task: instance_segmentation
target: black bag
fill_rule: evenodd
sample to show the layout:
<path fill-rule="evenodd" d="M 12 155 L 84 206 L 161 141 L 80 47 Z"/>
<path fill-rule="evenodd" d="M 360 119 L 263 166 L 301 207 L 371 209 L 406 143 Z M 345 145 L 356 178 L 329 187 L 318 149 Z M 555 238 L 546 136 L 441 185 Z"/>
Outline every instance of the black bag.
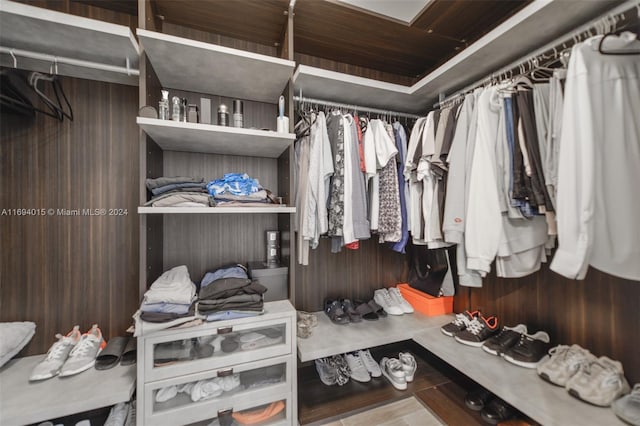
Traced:
<path fill-rule="evenodd" d="M 447 248 L 435 249 L 429 249 L 425 246 L 416 245 L 410 244 L 408 284 L 415 289 L 436 297 L 441 296 L 441 288 L 445 277 L 449 268 L 447 254 Z"/>

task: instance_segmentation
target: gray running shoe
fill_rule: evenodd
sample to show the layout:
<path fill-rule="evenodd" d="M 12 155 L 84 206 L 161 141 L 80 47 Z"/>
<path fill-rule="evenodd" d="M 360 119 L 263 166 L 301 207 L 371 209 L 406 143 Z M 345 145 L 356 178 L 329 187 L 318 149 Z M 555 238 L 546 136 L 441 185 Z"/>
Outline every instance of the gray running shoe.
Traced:
<path fill-rule="evenodd" d="M 360 382 L 368 382 L 372 379 L 364 363 L 364 360 L 356 353 L 349 353 L 345 355 L 345 359 L 349 368 L 351 373 L 350 377 L 354 380 Z"/>
<path fill-rule="evenodd" d="M 100 352 L 106 345 L 106 341 L 103 339 L 101 331 L 95 323 L 88 332 L 82 335 L 80 340 L 71 351 L 60 372 L 61 377 L 74 375 L 84 371 L 94 366 L 96 358 Z"/>
<path fill-rule="evenodd" d="M 38 364 L 34 368 L 29 379 L 31 381 L 35 381 L 47 379 L 58 375 L 69 354 L 74 347 L 81 339 L 81 334 L 79 331 L 79 326 L 76 325 L 65 337 L 60 334 L 56 334 L 58 341 L 53 344 L 48 351 L 45 358 Z"/>
<path fill-rule="evenodd" d="M 315 360 L 315 365 L 319 376 L 322 383 L 328 386 L 331 386 L 336 384 L 338 380 L 338 373 L 336 368 L 331 364 L 327 358 L 320 358 Z"/>
<path fill-rule="evenodd" d="M 621 363 L 603 356 L 587 364 L 583 364 L 579 371 L 567 382 L 566 388 L 571 395 L 589 403 L 600 406 L 610 406 L 613 401 L 631 390 L 624 375 Z"/>
<path fill-rule="evenodd" d="M 390 382 L 396 389 L 401 390 L 407 390 L 407 384 L 406 377 L 401 361 L 395 358 L 388 358 L 384 357 L 380 362 L 380 366 L 382 373 Z"/>
<path fill-rule="evenodd" d="M 548 358 L 542 360 L 537 367 L 537 371 L 541 378 L 549 382 L 559 386 L 566 386 L 568 380 L 580 370 L 581 365 L 589 363 L 598 359 L 588 351 L 578 345 L 575 344 L 571 346 L 559 345 L 550 349 Z"/>
<path fill-rule="evenodd" d="M 612 409 L 617 416 L 629 424 L 636 426 L 640 426 L 640 382 L 633 387 L 633 389 L 630 394 L 616 400 L 612 404 Z"/>

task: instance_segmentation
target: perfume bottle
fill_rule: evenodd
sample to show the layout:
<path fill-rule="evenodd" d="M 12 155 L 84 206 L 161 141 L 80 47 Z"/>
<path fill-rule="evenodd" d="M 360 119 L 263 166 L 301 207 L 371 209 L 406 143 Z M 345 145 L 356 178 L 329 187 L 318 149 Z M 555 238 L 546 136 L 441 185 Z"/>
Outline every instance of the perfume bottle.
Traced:
<path fill-rule="evenodd" d="M 180 116 L 181 104 L 181 100 L 178 96 L 174 96 L 172 99 L 172 120 L 175 121 L 180 121 L 181 115 Z"/>
<path fill-rule="evenodd" d="M 169 98 L 168 100 L 169 92 L 166 90 L 162 90 L 161 92 L 162 94 L 162 98 L 160 102 L 159 100 L 159 107 L 158 111 L 159 119 L 164 120 L 168 120 L 169 118 Z"/>

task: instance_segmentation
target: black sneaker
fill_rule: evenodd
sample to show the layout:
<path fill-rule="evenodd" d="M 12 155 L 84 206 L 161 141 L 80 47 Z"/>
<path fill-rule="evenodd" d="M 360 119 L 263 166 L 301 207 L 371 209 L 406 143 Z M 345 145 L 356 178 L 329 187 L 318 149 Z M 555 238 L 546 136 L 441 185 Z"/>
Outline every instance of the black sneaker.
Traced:
<path fill-rule="evenodd" d="M 474 411 L 481 411 L 494 396 L 487 390 L 483 388 L 478 388 L 467 393 L 465 397 L 465 405 L 470 409 Z"/>
<path fill-rule="evenodd" d="M 471 321 L 479 315 L 479 311 L 472 311 L 474 312 L 465 311 L 465 312 L 457 314 L 453 321 L 441 327 L 442 333 L 448 336 L 453 337 L 457 333 L 465 329 Z"/>
<path fill-rule="evenodd" d="M 456 334 L 455 335 L 455 339 L 459 342 L 470 346 L 479 347 L 488 339 L 497 334 L 500 330 L 499 322 L 497 317 L 493 316 L 485 319 L 481 314 L 470 322 L 466 329 Z"/>
<path fill-rule="evenodd" d="M 516 365 L 527 368 L 536 368 L 539 362 L 547 353 L 550 348 L 550 339 L 547 333 L 543 331 L 539 331 L 533 335 L 523 334 L 517 344 L 508 350 L 503 355 L 504 359 Z"/>
<path fill-rule="evenodd" d="M 498 424 L 505 421 L 510 419 L 515 416 L 516 410 L 504 401 L 500 399 L 496 398 L 490 401 L 481 412 L 481 416 L 484 421 L 491 424 Z"/>
<path fill-rule="evenodd" d="M 514 327 L 503 327 L 499 333 L 486 341 L 482 346 L 482 349 L 493 355 L 502 356 L 506 350 L 517 344 L 520 339 L 520 336 L 527 333 L 527 328 L 525 324 L 520 324 Z"/>

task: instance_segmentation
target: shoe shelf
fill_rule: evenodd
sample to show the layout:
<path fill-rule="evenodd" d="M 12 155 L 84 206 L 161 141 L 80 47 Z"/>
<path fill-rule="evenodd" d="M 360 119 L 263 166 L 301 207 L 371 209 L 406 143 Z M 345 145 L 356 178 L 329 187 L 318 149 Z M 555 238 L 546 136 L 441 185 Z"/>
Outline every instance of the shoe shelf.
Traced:
<path fill-rule="evenodd" d="M 548 426 L 583 425 L 625 425 L 614 414 L 610 407 L 597 407 L 572 397 L 564 388 L 553 385 L 545 381 L 538 376 L 535 369 L 529 369 L 516 366 L 499 357 L 487 353 L 480 348 L 468 346 L 457 342 L 454 338 L 446 336 L 437 328 L 429 328 L 415 335 L 413 340 L 435 355 L 514 407 L 536 421 Z"/>
<path fill-rule="evenodd" d="M 124 366 L 119 365 L 109 370 L 97 370 L 93 368 L 73 376 L 62 378 L 54 377 L 50 379 L 31 383 L 29 377 L 34 367 L 42 360 L 45 355 L 38 355 L 11 360 L 0 371 L 0 425 L 13 425 L 30 424 L 112 405 L 130 400 L 135 389 L 136 377 L 136 365 Z"/>
<path fill-rule="evenodd" d="M 307 339 L 297 338 L 298 358 L 303 362 L 329 356 L 412 339 L 414 335 L 426 329 L 433 329 L 438 330 L 443 325 L 451 321 L 452 317 L 448 315 L 434 316 L 427 316 L 417 312 L 400 316 L 389 316 L 373 321 L 362 320 L 358 323 L 351 323 L 343 325 L 333 324 L 323 311 L 315 312 L 318 319 L 318 325 L 313 328 L 312 335 Z"/>
<path fill-rule="evenodd" d="M 291 61 L 269 56 L 197 41 L 141 29 L 137 29 L 137 35 L 163 87 L 263 102 L 276 103 L 292 75 L 295 63 Z"/>
<path fill-rule="evenodd" d="M 2 31 L 0 35 L 0 64 L 4 66 L 82 78 L 138 86 L 138 78 L 139 46 L 129 27 L 54 11 L 10 1 L 2 0 L 0 4 L 0 27 Z M 53 64 L 57 65 L 52 69 Z"/>
<path fill-rule="evenodd" d="M 248 156 L 254 157 L 277 158 L 295 141 L 295 134 L 287 133 L 278 133 L 274 131 L 228 127 L 208 124 L 175 122 L 175 121 L 138 117 L 137 123 L 156 143 L 162 150 L 214 154 Z"/>

